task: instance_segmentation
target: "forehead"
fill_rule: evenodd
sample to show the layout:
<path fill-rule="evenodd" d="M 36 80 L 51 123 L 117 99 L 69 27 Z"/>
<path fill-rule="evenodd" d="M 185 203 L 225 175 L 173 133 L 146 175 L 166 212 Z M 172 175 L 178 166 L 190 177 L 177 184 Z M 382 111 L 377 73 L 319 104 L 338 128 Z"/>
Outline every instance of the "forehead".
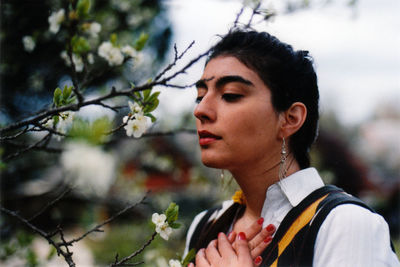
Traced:
<path fill-rule="evenodd" d="M 201 79 L 208 80 L 225 76 L 240 76 L 251 81 L 254 85 L 255 84 L 263 83 L 258 74 L 238 60 L 238 59 L 232 56 L 220 56 L 210 60 L 207 64 L 205 68 Z"/>

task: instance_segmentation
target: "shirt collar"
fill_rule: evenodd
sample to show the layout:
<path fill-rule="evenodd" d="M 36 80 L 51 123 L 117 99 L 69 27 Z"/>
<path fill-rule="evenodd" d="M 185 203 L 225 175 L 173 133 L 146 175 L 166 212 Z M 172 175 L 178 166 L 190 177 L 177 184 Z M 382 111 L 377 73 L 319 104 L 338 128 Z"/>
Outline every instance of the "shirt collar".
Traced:
<path fill-rule="evenodd" d="M 321 178 L 315 168 L 308 168 L 296 172 L 280 181 L 275 184 L 280 188 L 283 195 L 288 199 L 290 203 L 293 207 L 298 205 L 302 200 L 312 192 L 320 187 L 325 186 Z M 268 197 L 268 189 L 267 191 L 267 199 Z"/>

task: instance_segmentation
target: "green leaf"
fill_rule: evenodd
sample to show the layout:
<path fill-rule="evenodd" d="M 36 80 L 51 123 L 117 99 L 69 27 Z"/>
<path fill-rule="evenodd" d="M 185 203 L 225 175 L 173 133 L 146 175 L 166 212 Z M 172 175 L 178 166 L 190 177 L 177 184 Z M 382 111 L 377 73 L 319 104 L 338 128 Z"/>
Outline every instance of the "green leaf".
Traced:
<path fill-rule="evenodd" d="M 150 113 L 145 113 L 144 116 L 146 116 L 150 118 L 152 123 L 153 123 L 158 119 Z"/>
<path fill-rule="evenodd" d="M 187 254 L 185 258 L 183 259 L 182 264 L 184 266 L 186 266 L 195 259 L 196 254 L 196 250 L 195 249 L 191 249 Z"/>
<path fill-rule="evenodd" d="M 164 214 L 166 215 L 168 224 L 170 225 L 178 219 L 179 210 L 179 206 L 176 203 L 172 202 L 171 202 L 169 206 L 166 210 Z"/>
<path fill-rule="evenodd" d="M 113 33 L 112 35 L 111 33 L 110 40 L 110 41 L 113 45 L 114 46 L 118 46 L 118 42 L 117 44 L 118 39 L 117 34 Z"/>
<path fill-rule="evenodd" d="M 62 92 L 60 88 L 58 87 L 57 87 L 54 92 L 53 101 L 56 106 L 57 107 L 61 105 L 61 98 Z"/>
<path fill-rule="evenodd" d="M 79 118 L 75 119 L 69 134 L 72 138 L 79 139 L 83 140 L 91 144 L 97 145 L 103 143 L 108 140 L 108 135 L 105 134 L 110 131 L 112 125 L 108 117 L 104 116 L 95 120 L 91 123 L 88 121 L 80 119 Z"/>
<path fill-rule="evenodd" d="M 135 50 L 140 51 L 143 49 L 149 37 L 149 35 L 145 33 L 141 33 L 141 34 L 134 45 Z"/>
<path fill-rule="evenodd" d="M 89 13 L 90 7 L 91 5 L 90 0 L 79 0 L 77 4 L 77 14 L 79 18 L 85 18 Z"/>
<path fill-rule="evenodd" d="M 70 98 L 65 101 L 65 105 L 66 103 L 67 105 L 72 103 L 75 102 L 76 98 L 75 96 L 74 96 Z"/>
<path fill-rule="evenodd" d="M 63 91 L 63 95 L 62 93 L 64 100 L 67 100 L 70 96 L 72 92 L 72 88 L 74 87 L 70 86 L 65 85 Z"/>
<path fill-rule="evenodd" d="M 145 101 L 146 102 L 150 95 L 151 91 L 151 89 L 147 89 L 143 91 L 144 102 Z"/>
<path fill-rule="evenodd" d="M 134 94 L 135 95 L 137 99 L 142 99 L 141 93 L 139 91 L 135 91 Z"/>
<path fill-rule="evenodd" d="M 59 121 L 59 116 L 53 116 L 53 124 L 56 125 L 57 125 L 57 124 Z"/>
<path fill-rule="evenodd" d="M 27 266 L 31 267 L 35 267 L 38 266 L 39 262 L 38 263 L 38 258 L 35 252 L 30 248 L 28 248 L 26 256 Z"/>
<path fill-rule="evenodd" d="M 157 108 L 159 104 L 159 100 L 157 99 L 155 99 L 155 100 L 146 105 L 143 110 L 145 114 L 146 113 L 149 113 L 153 111 Z"/>
<path fill-rule="evenodd" d="M 33 240 L 33 235 L 31 235 L 25 232 L 21 231 L 19 231 L 16 235 L 17 240 L 20 246 L 23 247 L 27 246 L 31 244 Z"/>
<path fill-rule="evenodd" d="M 157 92 L 153 93 L 149 98 L 148 101 L 151 102 L 159 98 L 157 97 L 159 96 L 161 92 Z"/>
<path fill-rule="evenodd" d="M 87 39 L 81 36 L 79 36 L 79 37 L 75 35 L 72 39 L 71 42 L 73 53 L 80 55 L 89 52 L 91 49 L 90 45 Z"/>
<path fill-rule="evenodd" d="M 56 254 L 56 249 L 52 246 L 51 246 L 47 256 L 46 258 L 47 260 L 51 260 Z"/>
<path fill-rule="evenodd" d="M 181 224 L 173 222 L 173 224 L 172 222 L 169 226 L 174 229 L 177 229 L 181 227 Z"/>

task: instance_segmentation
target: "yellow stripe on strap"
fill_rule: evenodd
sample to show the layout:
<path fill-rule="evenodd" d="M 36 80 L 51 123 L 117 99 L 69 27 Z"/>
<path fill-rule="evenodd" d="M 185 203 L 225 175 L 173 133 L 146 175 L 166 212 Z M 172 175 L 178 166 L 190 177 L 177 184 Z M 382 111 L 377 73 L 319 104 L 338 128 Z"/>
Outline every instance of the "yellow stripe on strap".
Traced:
<path fill-rule="evenodd" d="M 303 227 L 309 223 L 315 214 L 317 208 L 320 202 L 328 196 L 326 195 L 312 203 L 306 210 L 304 210 L 292 224 L 280 241 L 279 240 L 278 247 L 278 256 L 271 266 L 272 267 L 277 267 L 279 257 L 287 247 L 296 235 Z"/>

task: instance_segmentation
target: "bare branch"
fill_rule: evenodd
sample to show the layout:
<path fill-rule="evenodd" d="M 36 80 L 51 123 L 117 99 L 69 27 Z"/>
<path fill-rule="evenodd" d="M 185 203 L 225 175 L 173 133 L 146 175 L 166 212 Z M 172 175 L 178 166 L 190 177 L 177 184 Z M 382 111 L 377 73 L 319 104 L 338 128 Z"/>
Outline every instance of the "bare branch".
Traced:
<path fill-rule="evenodd" d="M 118 212 L 108 219 L 101 223 L 95 226 L 91 229 L 79 237 L 71 240 L 65 243 L 66 246 L 70 246 L 74 243 L 79 241 L 83 239 L 88 235 L 91 233 L 99 231 L 101 227 L 107 224 L 116 219 L 116 218 L 124 213 L 129 210 L 144 202 L 147 197 L 148 192 L 139 202 L 138 202 L 127 206 L 123 209 Z"/>
<path fill-rule="evenodd" d="M 0 142 L 4 141 L 11 140 L 15 139 L 29 131 L 29 129 L 28 131 L 29 127 L 27 125 L 24 130 L 21 131 L 16 134 L 11 136 L 1 137 L 0 138 Z"/>
<path fill-rule="evenodd" d="M 144 245 L 139 249 L 128 256 L 124 258 L 117 262 L 118 257 L 117 256 L 115 262 L 110 265 L 110 267 L 119 266 L 133 266 L 131 265 L 122 265 L 124 264 L 131 259 L 135 257 L 144 251 L 145 248 L 151 244 L 151 243 L 154 239 L 157 234 L 157 232 L 154 232 L 152 235 Z"/>
<path fill-rule="evenodd" d="M 49 140 L 52 134 L 50 133 L 47 134 L 47 135 L 35 143 L 31 145 L 10 155 L 9 155 L 2 160 L 4 161 L 8 161 L 14 158 L 19 156 L 21 154 L 29 151 L 33 149 L 37 149 L 42 148 L 44 147 L 40 147 L 40 144 L 47 141 L 48 138 Z"/>
<path fill-rule="evenodd" d="M 9 210 L 1 206 L 0 205 L 0 210 L 5 213 L 12 217 L 16 218 L 26 226 L 34 232 L 38 234 L 47 240 L 56 250 L 58 255 L 62 255 L 70 267 L 75 267 L 75 263 L 73 261 L 71 255 L 73 254 L 68 254 L 59 247 L 51 238 L 49 234 L 38 228 L 32 224 L 26 219 L 19 215 L 17 212 Z"/>
<path fill-rule="evenodd" d="M 73 190 L 70 188 L 68 188 L 62 192 L 59 196 L 50 202 L 45 206 L 38 212 L 32 216 L 32 217 L 28 219 L 29 222 L 34 220 L 34 219 L 38 217 L 42 214 L 52 206 L 59 201 L 67 194 Z"/>
<path fill-rule="evenodd" d="M 154 81 L 156 81 L 160 79 L 164 74 L 174 66 L 176 65 L 177 61 L 181 59 L 192 46 L 194 45 L 195 41 L 192 41 L 186 49 L 179 55 L 177 49 L 176 44 L 174 44 L 174 50 L 175 54 L 174 61 L 170 64 L 162 71 L 155 77 Z"/>

